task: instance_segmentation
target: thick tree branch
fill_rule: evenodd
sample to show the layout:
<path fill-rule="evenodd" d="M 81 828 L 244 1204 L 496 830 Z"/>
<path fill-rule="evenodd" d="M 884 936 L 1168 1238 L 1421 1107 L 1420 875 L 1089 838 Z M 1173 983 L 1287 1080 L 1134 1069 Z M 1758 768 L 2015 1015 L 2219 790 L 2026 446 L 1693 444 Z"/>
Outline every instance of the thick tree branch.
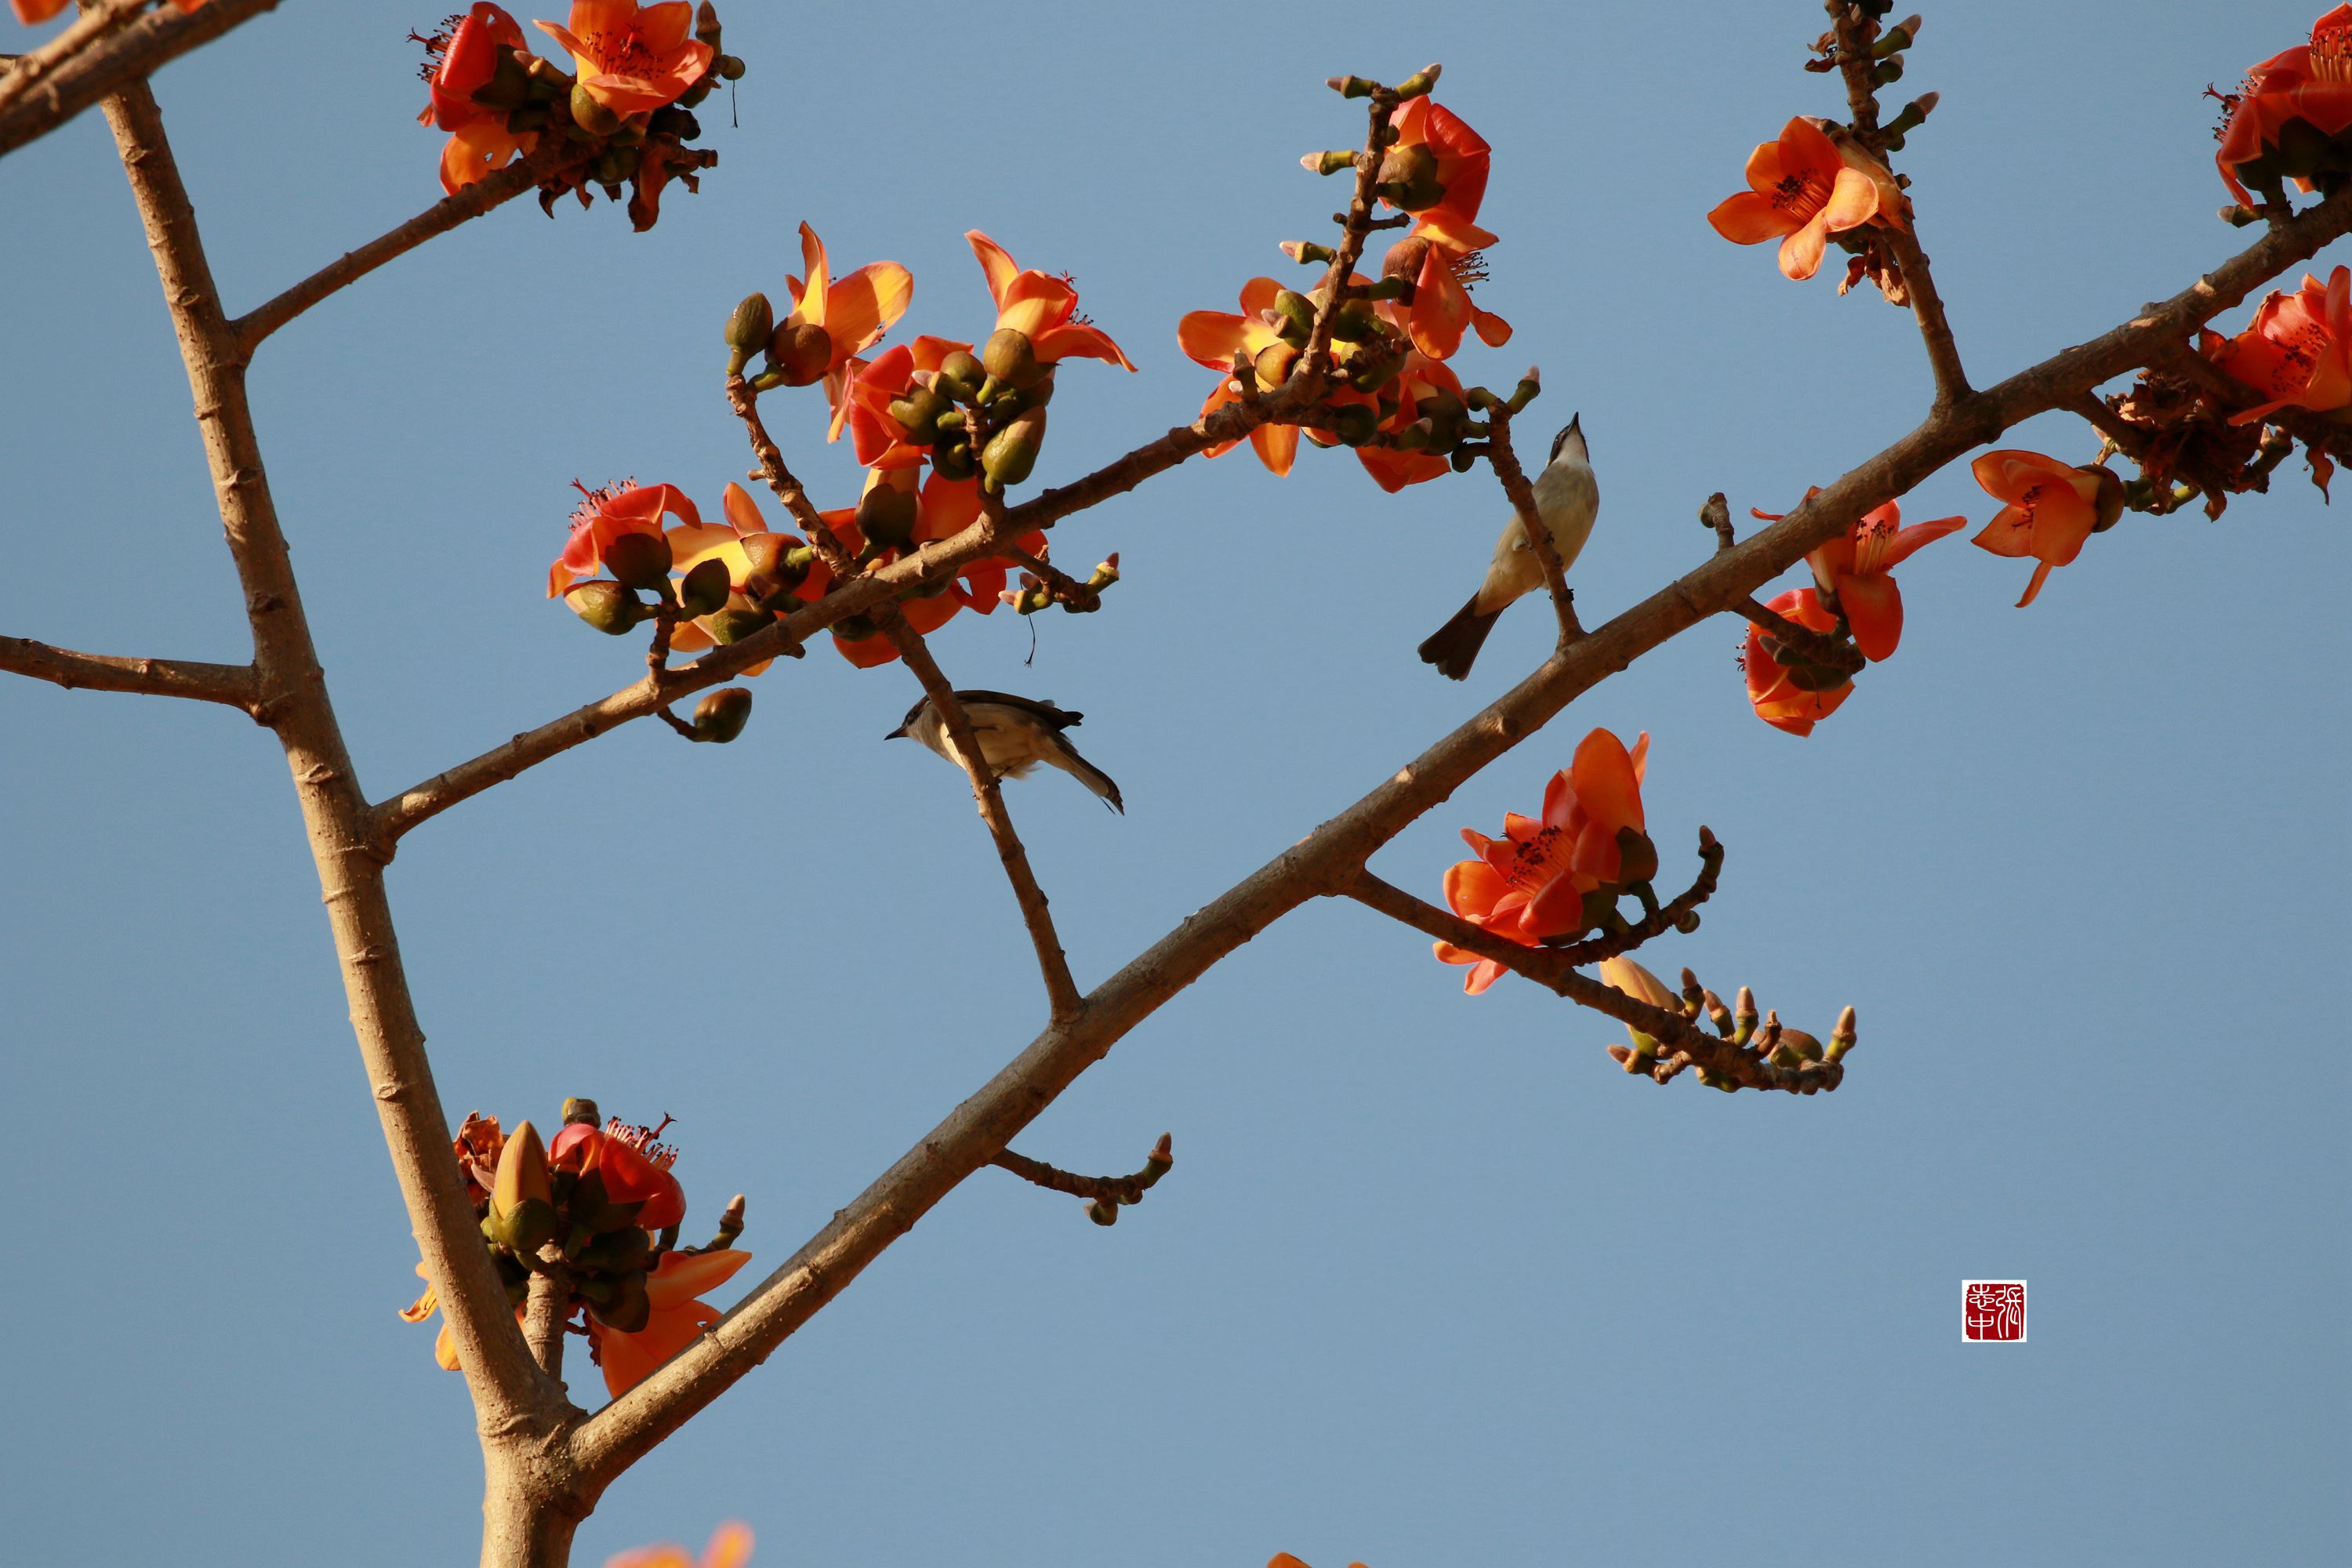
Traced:
<path fill-rule="evenodd" d="M 21 56 L 6 57 L 5 68 L 0 69 L 0 114 L 23 99 L 37 82 L 63 63 L 92 46 L 98 39 L 128 25 L 143 10 L 159 0 L 97 0 L 86 5 L 79 16 L 49 41 Z"/>
<path fill-rule="evenodd" d="M 416 247 L 536 187 L 550 171 L 532 160 L 520 160 L 449 195 L 421 213 L 310 275 L 230 323 L 241 353 L 248 357 L 262 341 L 296 317 L 337 291 Z"/>
<path fill-rule="evenodd" d="M 81 653 L 27 639 L 0 636 L 0 668 L 55 683 L 62 687 L 186 698 L 225 704 L 252 713 L 257 704 L 256 673 L 252 665 L 232 665 Z"/>
<path fill-rule="evenodd" d="M 143 81 L 131 81 L 104 104 L 140 211 L 184 360 L 223 525 L 245 595 L 256 647 L 257 716 L 278 733 L 289 762 L 321 885 L 354 1029 L 411 1226 L 465 1369 L 486 1443 L 552 1431 L 572 1413 L 556 1385 L 533 1364 L 482 1237 L 455 1157 L 406 984 L 369 815 L 325 685 L 270 491 L 244 385 L 242 353 L 226 315 L 152 96 Z"/>
<path fill-rule="evenodd" d="M 212 0 L 197 11 L 185 14 L 169 5 L 79 50 L 49 69 L 16 102 L 0 110 L 0 155 L 11 152 L 52 130 L 127 84 L 147 76 L 168 61 L 218 37 L 261 12 L 274 9 L 279 0 Z"/>

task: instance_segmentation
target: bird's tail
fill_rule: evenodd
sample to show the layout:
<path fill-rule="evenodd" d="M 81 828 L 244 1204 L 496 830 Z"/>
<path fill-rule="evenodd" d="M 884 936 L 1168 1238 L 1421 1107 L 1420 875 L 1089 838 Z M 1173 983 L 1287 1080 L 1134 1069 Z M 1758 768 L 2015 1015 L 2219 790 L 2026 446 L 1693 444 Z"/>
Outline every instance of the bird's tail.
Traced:
<path fill-rule="evenodd" d="M 1086 760 L 1064 736 L 1056 732 L 1050 736 L 1055 753 L 1045 759 L 1070 773 L 1113 809 L 1123 815 L 1124 807 L 1118 787 L 1111 778 Z"/>
<path fill-rule="evenodd" d="M 1480 612 L 1475 595 L 1445 624 L 1418 647 L 1419 657 L 1446 677 L 1457 680 L 1465 679 L 1500 612 Z"/>

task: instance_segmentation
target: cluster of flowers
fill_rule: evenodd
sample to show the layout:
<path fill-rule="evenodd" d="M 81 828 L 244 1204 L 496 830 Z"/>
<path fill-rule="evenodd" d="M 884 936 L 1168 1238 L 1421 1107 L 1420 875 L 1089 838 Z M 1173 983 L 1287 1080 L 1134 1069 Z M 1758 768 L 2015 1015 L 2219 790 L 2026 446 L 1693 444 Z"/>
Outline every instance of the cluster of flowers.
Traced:
<path fill-rule="evenodd" d="M 1289 472 L 1302 434 L 1319 446 L 1349 446 L 1373 480 L 1389 492 L 1443 475 L 1471 427 L 1463 385 L 1447 363 L 1470 330 L 1489 346 L 1500 346 L 1511 337 L 1509 323 L 1474 304 L 1470 289 L 1487 276 L 1483 254 L 1498 237 L 1475 223 L 1488 178 L 1492 150 L 1475 129 L 1423 92 L 1396 105 L 1374 188 L 1381 203 L 1414 220 L 1384 257 L 1380 280 L 1355 274 L 1332 321 L 1334 382 L 1318 402 L 1316 424 L 1261 424 L 1249 437 L 1262 463 L 1278 476 Z M 1281 388 L 1297 370 L 1316 316 L 1328 303 L 1323 287 L 1303 293 L 1258 276 L 1243 286 L 1239 313 L 1202 310 L 1187 314 L 1179 324 L 1179 344 L 1194 362 L 1224 374 L 1202 406 L 1202 418 L 1244 396 L 1234 371 L 1236 354 L 1247 357 L 1255 391 Z M 1352 154 L 1329 153 L 1304 159 L 1308 169 L 1327 174 L 1352 167 Z M 1302 263 L 1328 261 L 1328 248 L 1292 242 L 1283 248 Z M 1219 457 L 1236 442 L 1209 451 Z"/>
<path fill-rule="evenodd" d="M 443 189 L 453 194 L 539 148 L 544 139 L 563 144 L 572 155 L 546 163 L 541 185 L 543 205 L 569 188 L 586 205 L 592 182 L 617 202 L 627 186 L 630 218 L 640 232 L 656 222 L 662 189 L 673 176 L 694 187 L 695 171 L 716 163 L 716 154 L 685 146 L 700 133 L 692 110 L 719 81 L 741 77 L 743 62 L 719 52 L 720 28 L 713 5 L 677 0 L 640 7 L 636 0 L 574 0 L 566 26 L 541 20 L 535 24 L 572 56 L 573 75 L 531 52 L 515 18 L 495 4 L 476 3 L 423 42 L 430 99 L 418 121 L 451 133 L 440 161 Z"/>
<path fill-rule="evenodd" d="M 527 1120 L 506 1135 L 496 1119 L 469 1114 L 454 1143 L 481 1226 L 519 1321 L 523 1317 L 531 1274 L 559 1267 L 571 1292 L 561 1311 L 568 1328 L 584 1333 L 611 1394 L 619 1396 L 693 1340 L 720 1314 L 698 1297 L 728 1281 L 751 1258 L 732 1246 L 744 1226 L 741 1196 L 728 1205 L 713 1241 L 700 1248 L 680 1248 L 676 1238 L 688 1208 L 682 1187 L 671 1173 L 677 1152 L 656 1141 L 665 1123 L 651 1129 L 611 1121 L 601 1126 L 593 1102 L 574 1098 L 564 1105 L 562 1127 L 547 1145 Z M 448 1371 L 459 1366 L 453 1333 L 445 1322 L 436 1341 L 435 1358 Z M 423 1322 L 437 1310 L 436 1293 L 430 1286 L 402 1318 Z M 561 1250 L 560 1265 L 541 1256 L 551 1246 Z"/>
<path fill-rule="evenodd" d="M 1059 362 L 1081 356 L 1134 368 L 1109 335 L 1077 316 L 1077 292 L 1068 279 L 1022 268 L 985 233 L 968 234 L 997 307 L 996 324 L 977 355 L 971 343 L 925 336 L 868 360 L 863 356 L 906 311 L 913 290 L 909 270 L 894 261 L 874 262 L 835 279 L 822 239 L 805 223 L 800 226 L 805 274 L 786 279 L 792 308 L 780 322 L 765 294 L 749 296 L 730 318 L 730 373 L 741 374 L 755 353 L 764 357 L 751 387 L 824 385 L 831 414 L 830 439 L 848 431 L 866 477 L 856 506 L 818 513 L 841 559 L 880 565 L 961 531 L 981 515 L 984 499 L 1028 478 L 1040 451 Z M 705 525 L 696 506 L 677 486 L 628 484 L 584 492 L 563 551 L 550 569 L 548 590 L 598 629 L 618 635 L 659 616 L 672 620 L 671 648 L 686 653 L 736 641 L 825 593 L 835 579 L 824 551 L 793 534 L 771 531 L 750 493 L 730 482 L 722 495 L 725 526 Z M 963 564 L 953 577 L 909 592 L 901 607 L 911 627 L 928 635 L 966 608 L 985 614 L 1023 595 L 1007 587 L 1012 558 L 989 557 Z M 835 625 L 835 647 L 856 666 L 868 668 L 898 658 L 897 649 L 866 616 Z M 1034 531 L 1013 541 L 1014 548 L 1042 558 L 1046 537 Z M 1095 587 L 1117 578 L 1108 565 L 1097 571 Z"/>
<path fill-rule="evenodd" d="M 1630 892 L 1654 907 L 1650 884 L 1658 868 L 1658 853 L 1646 833 L 1642 794 L 1650 736 L 1643 732 L 1630 752 L 1612 731 L 1594 729 L 1578 744 L 1570 767 L 1557 773 L 1547 787 L 1540 818 L 1508 813 L 1499 839 L 1465 827 L 1461 836 L 1477 858 L 1452 865 L 1444 877 L 1444 893 L 1453 912 L 1484 931 L 1527 947 L 1573 942 L 1591 930 L 1623 930 L 1616 903 Z M 1470 966 L 1464 989 L 1473 995 L 1487 990 L 1507 970 L 1499 963 L 1442 941 L 1433 949 L 1440 963 Z"/>
<path fill-rule="evenodd" d="M 2261 194 L 2266 205 L 2284 205 L 2284 183 L 2333 195 L 2352 174 L 2352 4 L 2340 5 L 2315 20 L 2307 45 L 2292 47 L 2251 68 L 2239 92 L 2222 97 L 2225 117 L 2215 158 L 2222 179 L 2242 204 L 2252 202 L 2248 187 Z"/>

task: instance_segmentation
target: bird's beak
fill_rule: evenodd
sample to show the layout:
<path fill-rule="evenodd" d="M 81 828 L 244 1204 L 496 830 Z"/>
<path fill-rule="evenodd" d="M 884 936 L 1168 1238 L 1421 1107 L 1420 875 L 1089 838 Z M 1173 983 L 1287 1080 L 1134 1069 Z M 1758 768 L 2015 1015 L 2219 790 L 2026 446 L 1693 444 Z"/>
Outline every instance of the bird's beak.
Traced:
<path fill-rule="evenodd" d="M 1580 413 L 1572 413 L 1570 429 L 1580 434 Z"/>
<path fill-rule="evenodd" d="M 905 738 L 908 734 L 907 726 L 903 725 L 887 733 L 883 738 L 887 739 L 897 738 Z"/>

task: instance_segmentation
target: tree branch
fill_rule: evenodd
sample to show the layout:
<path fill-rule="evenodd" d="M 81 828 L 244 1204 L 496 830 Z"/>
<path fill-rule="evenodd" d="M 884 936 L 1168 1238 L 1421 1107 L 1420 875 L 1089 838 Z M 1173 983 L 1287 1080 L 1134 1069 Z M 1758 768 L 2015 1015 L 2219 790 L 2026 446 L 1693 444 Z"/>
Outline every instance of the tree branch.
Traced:
<path fill-rule="evenodd" d="M 984 760 L 970 720 L 923 640 L 893 603 L 877 614 L 877 620 L 941 715 L 950 741 L 969 778 L 979 812 L 992 838 L 1034 950 L 1053 1019 L 1073 1016 L 1083 1004 L 1050 914 L 1049 900 L 1037 881 L 1004 805 L 996 773 Z"/>
<path fill-rule="evenodd" d="M 21 56 L 8 57 L 6 68 L 0 71 L 0 113 L 17 102 L 47 74 L 93 44 L 95 40 L 129 24 L 140 12 L 158 0 L 94 0 L 70 23 L 49 41 Z"/>
<path fill-rule="evenodd" d="M 368 807 L 332 709 L 271 496 L 244 384 L 240 346 L 226 316 L 152 95 L 143 81 L 133 80 L 106 100 L 105 109 L 142 220 L 186 367 L 222 522 L 243 588 L 255 644 L 256 715 L 278 733 L 288 759 L 322 889 L 354 1029 L 411 1226 L 466 1372 L 485 1440 L 555 1429 L 571 1413 L 558 1388 L 533 1364 L 482 1237 L 457 1167 L 404 977 Z M 232 5 L 217 0 L 196 18 Z"/>
<path fill-rule="evenodd" d="M 1511 413 L 1507 404 L 1496 398 L 1486 405 L 1489 426 L 1487 456 L 1491 467 L 1515 509 L 1530 546 L 1538 561 L 1554 605 L 1559 631 L 1559 645 L 1563 647 L 1585 635 L 1573 604 L 1572 592 L 1565 583 L 1565 570 L 1550 531 L 1543 521 L 1530 484 L 1516 457 L 1510 439 Z M 1526 380 L 1536 380 L 1536 372 L 1531 368 Z"/>
<path fill-rule="evenodd" d="M 114 91 L 150 74 L 168 61 L 218 37 L 261 12 L 274 9 L 279 0 L 212 0 L 194 13 L 183 13 L 170 5 L 78 51 L 51 68 L 15 103 L 0 110 L 0 154 L 5 154 L 47 132 Z"/>
<path fill-rule="evenodd" d="M 0 636 L 0 668 L 53 682 L 62 687 L 175 697 L 222 703 L 252 713 L 257 703 L 256 676 L 252 666 L 79 653 L 28 639 Z"/>
<path fill-rule="evenodd" d="M 527 159 L 520 160 L 442 199 L 428 209 L 326 266 L 230 323 L 242 354 L 248 357 L 261 342 L 299 314 L 375 269 L 428 240 L 536 187 L 551 170 Z"/>
<path fill-rule="evenodd" d="M 1123 1176 L 1087 1176 L 1067 1172 L 1006 1149 L 989 1163 L 1046 1189 L 1092 1200 L 1088 1213 L 1100 1225 L 1115 1224 L 1118 1205 L 1139 1205 L 1144 1194 L 1172 1168 L 1172 1135 L 1163 1132 L 1139 1171 Z"/>

